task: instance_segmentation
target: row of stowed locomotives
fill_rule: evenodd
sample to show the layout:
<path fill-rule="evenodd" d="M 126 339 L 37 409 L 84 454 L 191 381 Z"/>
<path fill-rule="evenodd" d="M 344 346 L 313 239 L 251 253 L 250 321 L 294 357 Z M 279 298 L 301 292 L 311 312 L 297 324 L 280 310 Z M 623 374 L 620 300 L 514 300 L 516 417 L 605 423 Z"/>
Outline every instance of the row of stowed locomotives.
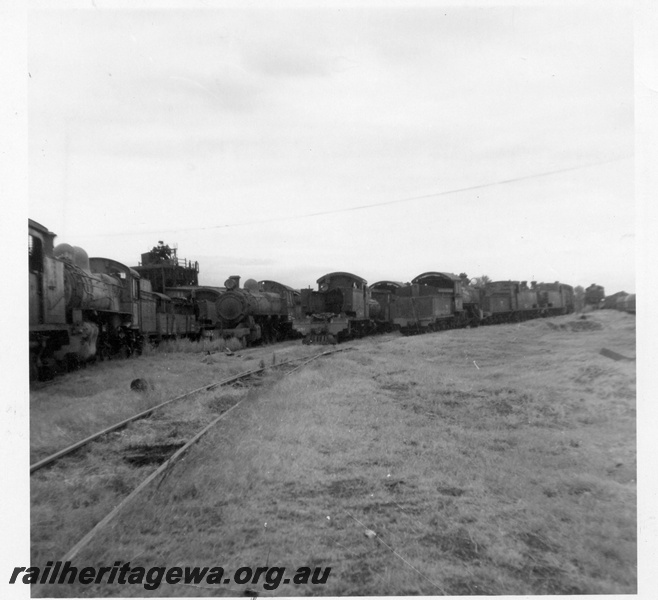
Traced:
<path fill-rule="evenodd" d="M 575 307 L 575 299 L 574 290 L 572 286 L 558 282 L 550 283 L 543 283 L 531 282 L 530 286 L 524 281 L 499 281 L 486 284 L 481 293 L 481 307 L 486 324 L 519 321 L 546 316 L 554 316 L 573 312 Z"/>
<path fill-rule="evenodd" d="M 141 263 L 133 269 L 113 259 L 88 257 L 84 250 L 63 243 L 54 248 L 54 234 L 30 219 L 29 224 L 30 333 L 30 362 L 32 375 L 42 376 L 60 362 L 72 363 L 141 351 L 144 342 L 187 336 L 196 339 L 218 336 L 238 339 L 243 346 L 304 336 L 306 342 L 318 341 L 331 343 L 383 331 L 400 330 L 406 334 L 522 319 L 573 311 L 573 288 L 559 283 L 527 286 L 525 282 L 494 282 L 478 289 L 451 273 L 424 272 L 407 284 L 391 281 L 381 281 L 369 287 L 365 279 L 346 272 L 329 273 L 318 279 L 318 290 L 305 289 L 298 291 L 272 280 L 248 280 L 240 288 L 240 277 L 232 276 L 220 287 L 198 286 L 198 263 L 179 259 L 175 251 L 161 244 L 143 255 Z"/>
<path fill-rule="evenodd" d="M 47 378 L 64 364 L 69 366 L 99 358 L 129 355 L 142 350 L 144 342 L 184 337 L 195 339 L 218 336 L 237 338 L 244 346 L 261 341 L 276 341 L 296 336 L 292 322 L 300 313 L 299 292 L 278 282 L 246 280 L 244 288 L 239 287 L 239 277 L 230 277 L 223 287 L 198 286 L 198 263 L 178 259 L 176 251 L 162 245 L 143 255 L 139 266 L 132 268 L 110 258 L 89 258 L 84 249 L 66 244 L 54 245 L 55 234 L 35 221 L 28 220 L 30 368 L 31 378 Z"/>
<path fill-rule="evenodd" d="M 513 281 L 492 282 L 483 287 L 475 287 L 453 273 L 437 272 L 422 273 L 406 284 L 388 280 L 380 281 L 368 287 L 365 279 L 346 272 L 334 272 L 317 279 L 318 290 L 305 289 L 301 291 L 302 318 L 294 322 L 306 342 L 334 343 L 346 339 L 358 337 L 375 332 L 398 330 L 405 334 L 410 334 L 486 324 L 520 321 L 543 316 L 565 314 L 574 311 L 574 292 L 571 286 L 557 282 L 542 284 Z"/>

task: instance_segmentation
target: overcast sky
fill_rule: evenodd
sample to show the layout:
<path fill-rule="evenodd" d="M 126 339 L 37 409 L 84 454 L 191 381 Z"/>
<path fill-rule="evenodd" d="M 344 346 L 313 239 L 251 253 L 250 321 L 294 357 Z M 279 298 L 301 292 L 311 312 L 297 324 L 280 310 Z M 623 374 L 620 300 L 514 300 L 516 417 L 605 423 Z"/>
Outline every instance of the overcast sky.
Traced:
<path fill-rule="evenodd" d="M 58 241 L 84 247 L 91 256 L 109 256 L 132 266 L 159 240 L 178 247 L 179 257 L 200 261 L 200 283 L 220 286 L 229 275 L 278 280 L 295 287 L 307 287 L 328 271 L 347 270 L 374 282 L 381 279 L 408 281 L 423 271 L 436 270 L 502 279 L 562 281 L 576 285 L 603 284 L 607 292 L 634 291 L 633 24 L 630 3 L 472 4 L 436 3 L 420 8 L 371 4 L 364 8 L 314 3 L 312 8 L 108 10 L 98 1 L 96 10 L 33 10 L 28 14 L 29 126 L 29 216 L 58 234 Z"/>

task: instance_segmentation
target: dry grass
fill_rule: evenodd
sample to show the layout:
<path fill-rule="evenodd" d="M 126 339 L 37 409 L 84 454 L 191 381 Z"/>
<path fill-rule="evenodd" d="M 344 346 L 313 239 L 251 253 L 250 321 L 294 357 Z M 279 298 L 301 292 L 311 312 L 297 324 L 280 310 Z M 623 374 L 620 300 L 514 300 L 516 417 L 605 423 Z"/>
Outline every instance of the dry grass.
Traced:
<path fill-rule="evenodd" d="M 598 354 L 602 346 L 634 357 L 634 317 L 606 310 L 578 323 L 571 317 L 405 338 L 390 336 L 359 341 L 359 350 L 320 360 L 268 389 L 262 387 L 213 431 L 164 482 L 123 514 L 121 522 L 101 535 L 79 558 L 87 564 L 111 564 L 117 558 L 145 566 L 218 565 L 230 571 L 241 566 L 332 567 L 330 578 L 324 586 L 281 586 L 267 595 L 426 595 L 634 593 L 636 589 L 635 363 L 613 361 Z M 144 595 L 141 586 L 54 586 L 36 591 L 53 595 Z M 211 590 L 162 584 L 157 596 L 215 595 Z M 40 548 L 42 558 L 58 559 Z M 34 510 L 45 511 L 37 498 Z"/>
<path fill-rule="evenodd" d="M 154 354 L 186 353 L 189 354 L 203 354 L 230 351 L 238 351 L 242 349 L 242 343 L 237 339 L 233 337 L 227 339 L 203 339 L 197 342 L 187 339 L 165 340 L 156 345 L 150 344 L 145 344 L 143 351 L 143 356 L 150 356 Z"/>
<path fill-rule="evenodd" d="M 222 341 L 196 343 L 180 339 L 169 348 L 162 344 L 157 351 L 125 360 L 102 362 L 60 378 L 46 386 L 33 389 L 30 395 L 30 451 L 32 463 L 45 457 L 117 422 L 188 391 L 260 366 L 304 354 L 301 349 L 291 344 L 244 350 L 229 355 L 216 349 Z M 139 378 L 147 380 L 152 386 L 145 393 L 131 390 L 131 381 Z"/>

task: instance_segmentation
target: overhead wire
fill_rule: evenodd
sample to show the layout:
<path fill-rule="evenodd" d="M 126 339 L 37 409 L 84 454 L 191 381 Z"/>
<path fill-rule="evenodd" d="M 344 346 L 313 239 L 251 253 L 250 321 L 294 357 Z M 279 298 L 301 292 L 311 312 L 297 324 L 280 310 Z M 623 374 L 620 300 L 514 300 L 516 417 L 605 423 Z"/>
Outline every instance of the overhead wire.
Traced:
<path fill-rule="evenodd" d="M 441 191 L 426 194 L 367 204 L 296 215 L 289 215 L 264 219 L 204 226 L 176 228 L 166 230 L 162 229 L 145 231 L 101 233 L 96 234 L 92 237 L 102 237 L 136 235 L 143 235 L 173 233 L 191 231 L 201 231 L 231 228 L 295 220 L 337 214 L 411 202 L 430 198 L 438 197 L 502 185 L 574 171 L 626 160 L 633 156 L 623 156 L 607 160 L 521 176 Z"/>

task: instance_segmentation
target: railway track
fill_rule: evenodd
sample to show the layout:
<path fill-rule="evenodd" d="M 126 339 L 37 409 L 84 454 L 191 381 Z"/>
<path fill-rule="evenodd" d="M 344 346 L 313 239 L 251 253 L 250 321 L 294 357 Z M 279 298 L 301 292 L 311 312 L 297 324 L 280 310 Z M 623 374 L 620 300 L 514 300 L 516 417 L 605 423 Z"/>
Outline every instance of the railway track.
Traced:
<path fill-rule="evenodd" d="M 195 389 L 150 408 L 100 431 L 31 465 L 29 470 L 39 478 L 39 486 L 55 479 L 70 480 L 77 493 L 80 481 L 87 484 L 99 480 L 130 474 L 126 479 L 130 484 L 131 491 L 123 490 L 123 498 L 111 503 L 114 507 L 66 553 L 62 560 L 71 560 L 109 523 L 130 503 L 155 480 L 167 475 L 175 463 L 195 444 L 219 422 L 235 409 L 248 397 L 247 393 L 236 392 L 243 397 L 236 399 L 234 394 L 226 401 L 210 403 L 212 411 L 205 411 L 200 419 L 198 405 L 192 419 L 182 422 L 180 416 L 186 405 L 180 401 L 192 398 L 201 392 L 213 390 L 217 388 L 243 385 L 245 392 L 262 384 L 260 377 L 265 371 L 275 371 L 285 376 L 295 372 L 316 359 L 354 348 L 346 347 L 326 351 L 243 372 L 239 374 Z M 86 461 L 86 457 L 61 464 L 54 470 L 42 468 L 56 464 L 64 458 L 86 446 L 90 446 L 95 460 Z M 150 443 L 139 449 L 129 442 L 131 430 L 135 427 L 148 430 Z M 69 547 L 74 538 L 57 541 L 56 546 Z M 172 418 L 167 418 L 165 407 L 174 413 Z M 177 431 L 175 440 L 171 439 L 171 430 Z M 91 473 L 96 468 L 101 474 Z M 83 506 L 89 500 L 81 499 Z M 154 462 L 159 466 L 153 470 Z M 139 437 L 139 432 L 132 432 Z M 125 432 L 117 431 L 126 428 Z"/>
<path fill-rule="evenodd" d="M 268 370 L 279 370 L 284 369 L 284 374 L 292 373 L 308 363 L 322 356 L 346 350 L 352 348 L 342 348 L 334 350 L 322 352 L 311 356 L 292 359 L 276 364 L 245 371 L 236 375 L 195 389 L 170 399 L 116 423 L 30 465 L 31 474 L 49 465 L 100 438 L 110 433 L 123 428 L 135 421 L 146 418 L 164 407 L 173 403 L 193 396 L 201 392 L 208 391 L 221 387 L 247 381 Z"/>

